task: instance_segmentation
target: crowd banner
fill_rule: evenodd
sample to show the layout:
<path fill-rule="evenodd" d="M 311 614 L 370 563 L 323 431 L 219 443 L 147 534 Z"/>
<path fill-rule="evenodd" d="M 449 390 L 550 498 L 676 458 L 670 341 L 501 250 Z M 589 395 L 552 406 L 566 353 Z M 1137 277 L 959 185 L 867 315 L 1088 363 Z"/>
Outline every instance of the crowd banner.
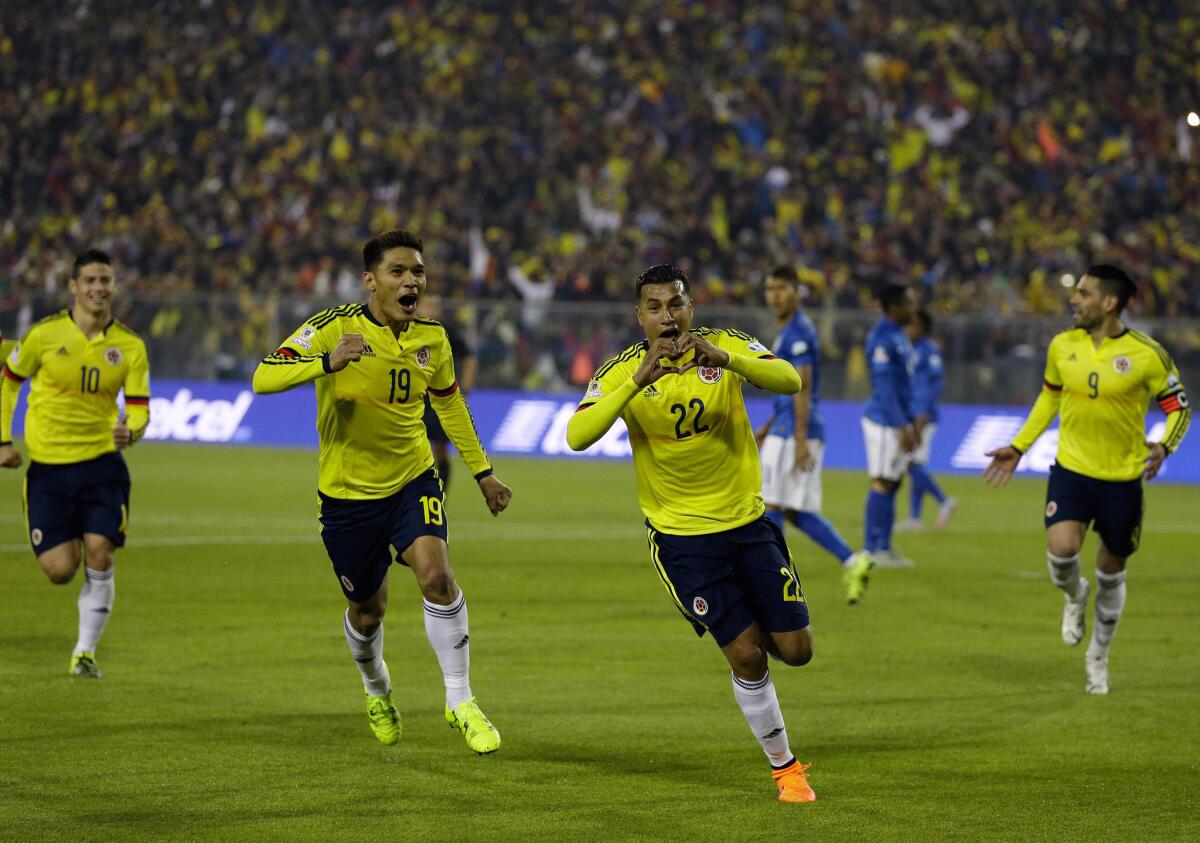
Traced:
<path fill-rule="evenodd" d="M 276 395 L 256 396 L 248 384 L 233 382 L 155 380 L 150 405 L 151 420 L 145 440 L 313 448 L 317 447 L 315 395 L 311 385 Z M 480 436 L 490 454 L 569 459 L 629 460 L 630 448 L 625 427 L 619 420 L 603 438 L 581 454 L 566 445 L 566 426 L 576 407 L 578 396 L 479 389 L 467 397 Z M 986 451 L 1011 441 L 1028 411 L 1025 407 L 953 404 L 943 405 L 929 464 L 934 472 L 979 473 L 987 463 Z M 866 470 L 860 423 L 861 403 L 830 400 L 820 404 L 827 432 L 825 467 L 837 469 Z M 1186 439 L 1180 452 L 1169 457 L 1160 479 L 1167 482 L 1200 484 L 1200 446 Z M 1059 429 L 1055 426 L 1045 432 L 1022 459 L 1017 474 L 1045 474 L 1054 460 Z M 751 395 L 747 401 L 752 423 L 759 424 L 771 415 L 770 399 Z M 1147 419 L 1147 438 L 1160 438 L 1166 421 L 1155 409 Z M 22 432 L 24 412 L 24 389 L 13 426 L 18 437 Z"/>

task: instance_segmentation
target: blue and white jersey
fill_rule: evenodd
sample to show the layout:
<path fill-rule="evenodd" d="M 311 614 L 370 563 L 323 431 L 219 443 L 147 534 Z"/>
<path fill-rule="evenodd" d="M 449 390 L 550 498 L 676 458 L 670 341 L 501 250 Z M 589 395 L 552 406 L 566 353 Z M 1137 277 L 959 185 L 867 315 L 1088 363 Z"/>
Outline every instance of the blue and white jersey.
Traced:
<path fill-rule="evenodd" d="M 863 416 L 880 425 L 890 427 L 902 427 L 914 421 L 912 372 L 913 362 L 913 349 L 904 329 L 886 316 L 873 326 L 868 334 L 865 348 L 871 383 L 871 392 Z"/>
<path fill-rule="evenodd" d="M 811 379 L 806 385 L 811 397 L 810 413 L 807 428 L 806 439 L 824 440 L 824 429 L 818 401 L 820 351 L 817 330 L 811 321 L 802 311 L 798 310 L 776 337 L 773 347 L 774 355 L 795 365 L 807 365 L 811 367 Z M 775 395 L 774 400 L 774 420 L 769 432 L 772 436 L 795 437 L 795 414 L 794 395 Z"/>
<path fill-rule="evenodd" d="M 925 414 L 931 423 L 937 423 L 939 419 L 938 405 L 943 387 L 943 361 L 938 345 L 932 338 L 925 336 L 916 341 L 913 345 L 914 362 L 913 377 L 913 411 L 918 416 Z"/>

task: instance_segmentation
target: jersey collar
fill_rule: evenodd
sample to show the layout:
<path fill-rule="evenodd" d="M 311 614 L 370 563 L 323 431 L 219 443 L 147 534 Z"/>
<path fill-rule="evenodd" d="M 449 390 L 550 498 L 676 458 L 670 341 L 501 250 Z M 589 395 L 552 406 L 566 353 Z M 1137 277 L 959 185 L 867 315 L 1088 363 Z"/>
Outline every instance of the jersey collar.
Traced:
<path fill-rule="evenodd" d="M 100 330 L 98 336 L 107 336 L 107 330 L 115 323 L 116 319 L 111 316 L 109 322 L 104 325 Z M 76 320 L 74 319 L 73 308 L 68 308 L 66 312 L 67 312 L 72 322 L 81 333 L 84 333 L 82 328 Z"/>
<path fill-rule="evenodd" d="M 376 319 L 369 309 L 369 306 L 365 304 L 360 304 L 361 314 L 370 322 L 380 327 L 387 327 L 382 323 Z M 400 333 L 405 333 L 409 328 L 412 323 L 405 323 L 401 329 Z"/>

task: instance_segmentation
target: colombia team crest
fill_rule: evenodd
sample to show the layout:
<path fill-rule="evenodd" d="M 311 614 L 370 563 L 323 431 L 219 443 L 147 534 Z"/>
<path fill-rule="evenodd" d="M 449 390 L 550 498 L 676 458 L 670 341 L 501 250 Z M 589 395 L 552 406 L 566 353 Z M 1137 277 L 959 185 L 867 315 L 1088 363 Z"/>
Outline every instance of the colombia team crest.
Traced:
<path fill-rule="evenodd" d="M 696 615 L 701 616 L 706 615 L 709 609 L 709 606 L 706 600 L 700 596 L 695 596 L 693 603 L 693 610 Z"/>
<path fill-rule="evenodd" d="M 1122 355 L 1117 357 L 1113 361 L 1113 367 L 1116 372 L 1123 375 L 1128 374 L 1132 367 L 1131 359 L 1128 356 Z"/>
<path fill-rule="evenodd" d="M 701 366 L 697 368 L 698 377 L 701 381 L 707 384 L 715 384 L 721 379 L 723 372 L 722 368 Z"/>
<path fill-rule="evenodd" d="M 119 365 L 122 362 L 123 356 L 120 350 L 115 347 L 110 347 L 105 352 L 105 359 L 110 365 L 115 366 Z"/>
<path fill-rule="evenodd" d="M 428 347 L 423 347 L 415 353 L 415 358 L 417 365 L 423 368 L 427 367 L 430 357 L 430 351 Z"/>

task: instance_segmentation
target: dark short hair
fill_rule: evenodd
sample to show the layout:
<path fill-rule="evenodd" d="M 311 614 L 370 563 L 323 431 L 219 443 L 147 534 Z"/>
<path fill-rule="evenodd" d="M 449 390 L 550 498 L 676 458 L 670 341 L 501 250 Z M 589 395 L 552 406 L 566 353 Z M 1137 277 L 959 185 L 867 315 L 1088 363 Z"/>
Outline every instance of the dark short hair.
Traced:
<path fill-rule="evenodd" d="M 423 252 L 423 242 L 417 234 L 405 229 L 396 229 L 381 234 L 368 241 L 363 247 L 362 252 L 365 272 L 373 272 L 383 258 L 384 253 L 388 250 L 401 247 L 414 249 L 419 252 Z"/>
<path fill-rule="evenodd" d="M 97 249 L 87 249 L 76 256 L 73 263 L 71 278 L 77 277 L 80 269 L 84 266 L 93 263 L 99 263 L 112 267 L 112 262 L 110 256 L 104 251 Z"/>
<path fill-rule="evenodd" d="M 635 300 L 640 302 L 641 292 L 644 286 L 656 284 L 667 284 L 676 281 L 682 282 L 684 292 L 690 292 L 690 287 L 686 274 L 677 266 L 673 264 L 660 264 L 649 267 L 638 276 L 635 283 Z"/>
<path fill-rule="evenodd" d="M 891 308 L 903 301 L 908 290 L 908 286 L 892 283 L 887 283 L 879 290 L 878 299 L 884 312 L 888 312 Z"/>
<path fill-rule="evenodd" d="M 923 334 L 929 334 L 932 330 L 932 319 L 930 313 L 924 309 L 919 309 L 915 314 L 915 319 L 919 325 Z"/>
<path fill-rule="evenodd" d="M 794 266 L 790 265 L 778 265 L 769 272 L 767 278 L 779 278 L 794 287 L 800 286 L 800 278 Z"/>
<path fill-rule="evenodd" d="M 1124 310 L 1130 300 L 1136 292 L 1136 286 L 1132 278 L 1121 268 L 1112 264 L 1097 264 L 1089 267 L 1085 274 L 1097 278 L 1101 295 L 1112 295 L 1118 298 L 1118 313 Z"/>

